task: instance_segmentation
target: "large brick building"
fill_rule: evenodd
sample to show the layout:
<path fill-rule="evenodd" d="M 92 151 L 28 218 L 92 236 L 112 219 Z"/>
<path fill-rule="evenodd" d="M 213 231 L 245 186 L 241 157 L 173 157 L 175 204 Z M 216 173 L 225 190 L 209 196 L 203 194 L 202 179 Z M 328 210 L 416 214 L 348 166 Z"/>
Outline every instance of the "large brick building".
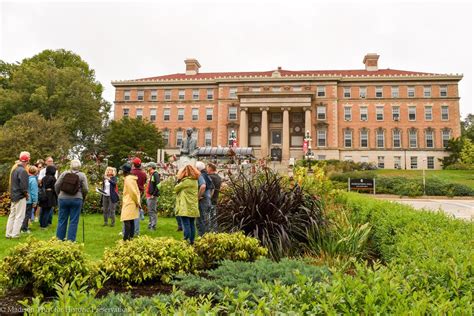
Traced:
<path fill-rule="evenodd" d="M 316 159 L 333 159 L 374 162 L 381 168 L 419 169 L 423 167 L 436 169 L 442 167 L 437 159 L 446 155 L 444 148 L 449 139 L 460 135 L 460 122 L 458 83 L 463 75 L 438 74 L 378 68 L 378 54 L 367 54 L 364 58 L 365 70 L 324 70 L 292 71 L 280 69 L 261 72 L 241 72 L 199 73 L 200 63 L 194 59 L 185 60 L 186 72 L 141 79 L 114 81 L 115 93 L 115 120 L 124 116 L 139 117 L 152 121 L 163 133 L 169 152 L 177 151 L 188 127 L 194 128 L 198 146 L 227 146 L 230 133 L 235 130 L 240 147 L 252 146 L 258 158 L 268 156 L 273 148 L 280 148 L 283 162 L 290 158 L 301 159 L 303 155 L 303 142 L 305 131 L 309 131 L 312 139 L 311 145 Z"/>

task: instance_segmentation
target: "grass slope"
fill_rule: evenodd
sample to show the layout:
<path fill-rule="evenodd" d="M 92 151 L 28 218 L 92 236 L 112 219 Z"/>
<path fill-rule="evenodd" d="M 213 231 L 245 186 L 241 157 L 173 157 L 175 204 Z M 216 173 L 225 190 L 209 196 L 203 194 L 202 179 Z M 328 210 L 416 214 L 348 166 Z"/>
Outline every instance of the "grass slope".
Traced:
<path fill-rule="evenodd" d="M 86 253 L 94 260 L 102 259 L 105 247 L 110 247 L 114 245 L 116 241 L 123 237 L 119 235 L 122 225 L 118 217 L 115 227 L 102 227 L 103 219 L 102 215 L 96 214 L 81 216 L 77 234 L 77 242 L 83 243 L 82 234 L 82 220 L 84 217 L 85 229 L 85 239 L 84 248 Z M 4 216 L 0 217 L 1 236 L 0 237 L 0 259 L 6 256 L 9 250 L 19 243 L 24 242 L 29 235 L 42 240 L 46 240 L 56 235 L 57 214 L 54 215 L 52 227 L 45 230 L 41 230 L 38 223 L 34 223 L 30 228 L 32 234 L 22 234 L 20 238 L 16 239 L 6 239 L 4 236 L 8 217 Z M 145 220 L 140 222 L 140 234 L 156 237 L 170 237 L 181 240 L 183 236 L 182 232 L 176 232 L 177 226 L 175 218 L 159 218 L 156 232 L 147 229 L 148 221 L 148 216 Z"/>
<path fill-rule="evenodd" d="M 448 182 L 458 183 L 466 185 L 474 189 L 474 172 L 471 170 L 425 170 L 427 180 L 435 178 Z M 393 176 L 399 176 L 409 178 L 417 179 L 422 179 L 422 170 L 396 170 L 380 169 L 375 172 L 380 176 L 388 177 Z"/>

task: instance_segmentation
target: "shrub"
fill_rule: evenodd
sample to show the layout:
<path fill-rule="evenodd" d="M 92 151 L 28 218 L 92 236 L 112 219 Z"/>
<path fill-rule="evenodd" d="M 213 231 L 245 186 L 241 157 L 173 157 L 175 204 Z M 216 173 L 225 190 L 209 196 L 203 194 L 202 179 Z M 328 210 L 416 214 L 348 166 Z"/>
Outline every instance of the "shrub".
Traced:
<path fill-rule="evenodd" d="M 458 162 L 460 163 L 455 163 L 444 167 L 444 169 L 449 170 L 474 170 L 474 164 L 469 164 Z"/>
<path fill-rule="evenodd" d="M 246 236 L 241 232 L 231 234 L 225 233 L 212 233 L 206 234 L 202 237 L 197 239 L 194 245 L 195 250 L 202 262 L 202 269 L 215 268 L 219 262 L 223 260 L 242 261 L 255 261 L 259 256 L 264 256 L 268 253 L 267 249 L 260 246 L 259 240 Z"/>
<path fill-rule="evenodd" d="M 105 249 L 102 268 L 111 278 L 120 282 L 140 284 L 145 281 L 155 281 L 160 280 L 165 283 L 169 282 L 174 274 L 189 272 L 194 270 L 196 263 L 197 256 L 192 247 L 184 241 L 179 241 L 169 238 L 153 238 L 146 236 L 141 236 L 129 241 L 117 240 L 116 247 Z"/>
<path fill-rule="evenodd" d="M 253 175 L 247 176 L 241 173 L 231 179 L 228 187 L 223 193 L 223 197 L 218 207 L 218 218 L 219 229 L 224 232 L 233 232 L 242 231 L 247 235 L 257 238 L 269 251 L 270 256 L 276 259 L 296 253 L 301 250 L 300 243 L 307 243 L 307 231 L 309 227 L 315 226 L 319 227 L 324 224 L 320 204 L 315 197 L 304 192 L 302 188 L 296 184 L 287 188 L 281 176 L 270 170 L 264 170 Z"/>
<path fill-rule="evenodd" d="M 6 286 L 10 288 L 23 287 L 31 287 L 36 294 L 49 293 L 53 290 L 56 283 L 61 277 L 67 282 L 71 281 L 77 276 L 81 276 L 85 277 L 93 275 L 96 271 L 95 267 L 86 259 L 82 245 L 66 241 L 60 241 L 54 238 L 47 241 L 40 241 L 30 237 L 25 243 L 18 244 L 3 260 L 0 266 L 0 270 L 6 279 Z"/>
<path fill-rule="evenodd" d="M 95 188 L 92 188 L 88 193 L 85 201 L 83 207 L 83 212 L 86 214 L 90 214 L 103 213 L 101 202 L 101 194 L 95 191 Z M 120 207 L 116 205 L 116 212 L 120 211 Z"/>
<path fill-rule="evenodd" d="M 369 178 L 371 179 L 376 177 L 376 176 L 375 172 L 371 171 L 354 171 L 356 172 L 336 173 L 335 173 L 330 176 L 330 180 L 333 181 L 339 182 L 343 182 L 347 184 L 349 178 Z"/>
<path fill-rule="evenodd" d="M 4 216 L 9 214 L 11 206 L 10 192 L 5 192 L 0 195 L 0 216 Z"/>
<path fill-rule="evenodd" d="M 160 216 L 164 216 L 169 217 L 175 216 L 175 206 L 176 196 L 174 191 L 175 181 L 175 177 L 171 177 L 161 181 L 160 187 L 160 195 L 158 199 L 157 210 Z"/>
<path fill-rule="evenodd" d="M 253 299 L 258 300 L 263 294 L 262 283 L 271 283 L 278 282 L 279 284 L 290 285 L 297 283 L 297 279 L 302 275 L 313 281 L 320 281 L 329 275 L 329 271 L 325 268 L 318 267 L 307 264 L 300 260 L 293 260 L 285 258 L 278 262 L 273 262 L 267 259 L 260 259 L 252 263 L 246 262 L 242 262 L 224 261 L 217 269 L 206 272 L 206 277 L 202 277 L 194 275 L 187 275 L 174 282 L 179 288 L 185 291 L 200 294 L 214 294 L 218 299 L 222 299 L 223 295 L 222 289 L 227 288 L 231 289 L 235 293 L 249 291 L 252 295 Z"/>

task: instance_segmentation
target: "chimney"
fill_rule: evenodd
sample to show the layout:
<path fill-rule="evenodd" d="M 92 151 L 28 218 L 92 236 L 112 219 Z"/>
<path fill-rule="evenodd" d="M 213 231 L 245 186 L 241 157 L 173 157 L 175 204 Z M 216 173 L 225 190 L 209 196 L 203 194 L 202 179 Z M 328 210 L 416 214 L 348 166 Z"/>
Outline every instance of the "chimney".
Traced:
<path fill-rule="evenodd" d="M 191 58 L 189 58 L 184 61 L 186 65 L 186 75 L 195 75 L 199 73 L 199 69 L 201 66 L 197 59 Z"/>
<path fill-rule="evenodd" d="M 378 55 L 375 53 L 369 53 L 367 54 L 366 54 L 363 60 L 363 62 L 365 65 L 365 69 L 368 71 L 377 71 L 378 69 L 378 63 L 379 55 Z"/>

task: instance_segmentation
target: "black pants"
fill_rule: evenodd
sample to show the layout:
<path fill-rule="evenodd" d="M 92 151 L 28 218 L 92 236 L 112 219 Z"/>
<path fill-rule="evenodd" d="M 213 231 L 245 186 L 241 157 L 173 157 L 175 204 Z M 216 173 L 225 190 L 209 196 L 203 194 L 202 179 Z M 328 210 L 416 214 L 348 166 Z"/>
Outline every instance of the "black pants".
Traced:
<path fill-rule="evenodd" d="M 135 230 L 134 220 L 126 220 L 128 221 L 124 221 L 124 226 L 125 230 L 124 232 L 123 239 L 124 241 L 132 239 L 134 236 L 134 228 Z"/>
<path fill-rule="evenodd" d="M 32 213 L 32 204 L 27 204 L 26 206 L 26 210 L 25 215 L 21 229 L 21 231 L 22 231 L 26 232 L 28 229 L 29 220 L 31 219 Z"/>

